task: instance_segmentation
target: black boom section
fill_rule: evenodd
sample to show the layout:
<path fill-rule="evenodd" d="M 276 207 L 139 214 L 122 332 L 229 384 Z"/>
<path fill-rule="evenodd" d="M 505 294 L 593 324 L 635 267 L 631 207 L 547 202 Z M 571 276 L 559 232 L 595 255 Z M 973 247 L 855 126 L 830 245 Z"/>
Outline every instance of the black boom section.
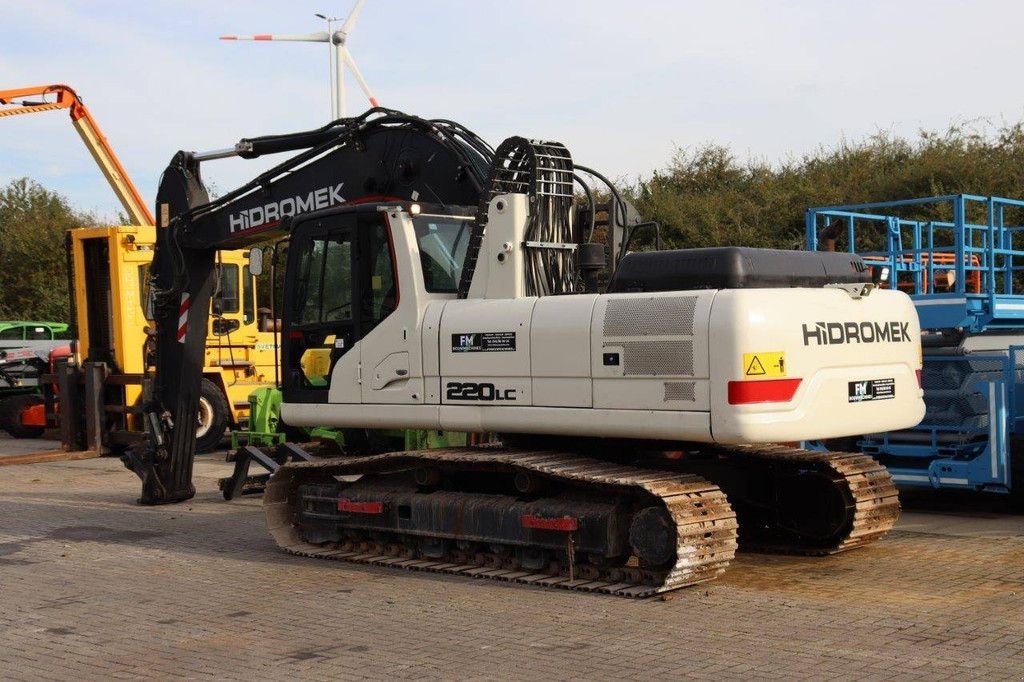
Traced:
<path fill-rule="evenodd" d="M 288 232 L 291 217 L 359 200 L 414 201 L 445 205 L 475 206 L 480 202 L 493 152 L 478 136 L 451 121 L 429 121 L 390 110 L 376 109 L 356 118 L 340 120 L 314 131 L 245 140 L 236 147 L 242 157 L 253 158 L 265 153 L 304 150 L 240 187 L 211 202 L 201 179 L 197 155 L 179 151 L 162 176 L 157 198 L 157 243 L 151 274 L 156 328 L 156 375 L 144 408 L 148 436 L 146 445 L 126 454 L 124 463 L 143 480 L 142 504 L 155 504 L 182 501 L 195 495 L 191 481 L 197 414 L 216 250 L 237 248 Z"/>
<path fill-rule="evenodd" d="M 366 199 L 420 201 L 434 204 L 472 206 L 479 202 L 490 160 L 484 148 L 476 149 L 458 136 L 462 130 L 403 115 L 390 114 L 367 122 L 360 119 L 338 129 L 329 140 L 307 150 L 221 198 L 179 216 L 183 245 L 195 248 L 238 248 L 288 230 L 283 224 L 288 217 L 337 206 L 347 202 Z M 322 139 L 325 134 L 299 133 L 292 136 L 279 136 L 248 141 L 256 148 L 286 149 L 301 141 Z"/>
<path fill-rule="evenodd" d="M 131 449 L 123 457 L 124 464 L 142 478 L 143 488 L 139 503 L 160 504 L 190 499 L 196 493 L 191 481 L 200 385 L 204 361 L 208 311 L 213 282 L 215 251 L 190 249 L 181 246 L 180 231 L 169 227 L 170 217 L 186 213 L 192 206 L 206 204 L 208 196 L 199 176 L 198 166 L 187 153 L 179 152 L 162 176 L 157 198 L 158 217 L 156 249 L 150 272 L 156 333 L 156 373 L 144 407 L 148 438 L 146 446 Z"/>

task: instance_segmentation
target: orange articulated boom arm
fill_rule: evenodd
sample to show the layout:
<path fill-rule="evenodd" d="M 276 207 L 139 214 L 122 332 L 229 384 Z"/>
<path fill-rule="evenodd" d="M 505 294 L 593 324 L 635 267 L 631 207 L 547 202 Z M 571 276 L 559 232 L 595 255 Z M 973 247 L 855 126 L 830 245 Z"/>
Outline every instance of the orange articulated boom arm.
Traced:
<path fill-rule="evenodd" d="M 154 219 L 146 203 L 133 183 L 93 117 L 78 95 L 67 85 L 50 85 L 0 90 L 0 117 L 10 116 L 62 109 L 68 109 L 74 126 L 133 223 L 141 225 L 154 225 Z M 38 100 L 25 99 L 33 97 L 43 97 Z"/>

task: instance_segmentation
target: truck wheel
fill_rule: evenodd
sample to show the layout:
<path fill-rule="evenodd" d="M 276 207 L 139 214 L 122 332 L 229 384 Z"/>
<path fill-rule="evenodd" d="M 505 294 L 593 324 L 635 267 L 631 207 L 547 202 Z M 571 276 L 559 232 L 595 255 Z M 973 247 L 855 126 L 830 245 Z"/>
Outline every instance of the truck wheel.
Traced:
<path fill-rule="evenodd" d="M 0 398 L 0 430 L 7 431 L 9 419 L 8 416 L 7 402 L 10 398 Z"/>
<path fill-rule="evenodd" d="M 197 452 L 207 452 L 216 448 L 222 439 L 230 420 L 229 408 L 225 396 L 214 383 L 204 378 L 201 385 L 196 436 L 196 446 Z"/>
<path fill-rule="evenodd" d="M 44 432 L 44 428 L 37 426 L 27 426 L 22 424 L 22 413 L 26 408 L 43 403 L 42 399 L 33 395 L 20 395 L 7 398 L 0 402 L 0 424 L 12 437 L 21 439 L 30 438 L 40 438 Z"/>

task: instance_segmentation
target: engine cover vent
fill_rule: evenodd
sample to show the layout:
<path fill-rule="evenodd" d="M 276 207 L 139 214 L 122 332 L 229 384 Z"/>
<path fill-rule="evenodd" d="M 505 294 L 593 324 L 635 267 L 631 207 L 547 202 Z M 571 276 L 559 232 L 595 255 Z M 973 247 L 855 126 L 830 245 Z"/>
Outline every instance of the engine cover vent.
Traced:
<path fill-rule="evenodd" d="M 679 297 L 641 297 L 615 298 L 608 301 L 603 327 L 603 336 L 608 337 L 667 336 L 692 336 L 697 296 L 681 296 Z"/>
<path fill-rule="evenodd" d="M 693 340 L 653 340 L 651 341 L 627 341 L 620 344 L 623 349 L 623 375 L 628 376 L 692 376 L 694 372 Z"/>
<path fill-rule="evenodd" d="M 681 401 L 696 402 L 696 383 L 691 381 L 689 382 L 664 382 L 664 402 L 677 401 Z"/>

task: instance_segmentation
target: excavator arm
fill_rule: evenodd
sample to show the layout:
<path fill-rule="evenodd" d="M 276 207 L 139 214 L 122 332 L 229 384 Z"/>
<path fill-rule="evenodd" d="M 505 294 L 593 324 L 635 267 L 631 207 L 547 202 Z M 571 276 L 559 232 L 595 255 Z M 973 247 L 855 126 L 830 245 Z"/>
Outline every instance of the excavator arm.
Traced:
<path fill-rule="evenodd" d="M 317 130 L 242 140 L 232 148 L 203 153 L 178 152 L 162 175 L 157 197 L 157 245 L 151 273 L 156 331 L 156 370 L 150 398 L 144 408 L 148 438 L 145 446 L 129 451 L 124 463 L 143 480 L 142 504 L 171 503 L 191 498 L 195 492 L 191 481 L 201 375 L 216 251 L 245 246 L 288 234 L 293 219 L 352 202 L 415 201 L 445 205 L 478 206 L 484 196 L 493 151 L 468 129 L 449 121 L 429 121 L 386 109 L 373 109 L 359 117 L 337 120 Z M 295 152 L 292 157 L 231 192 L 211 201 L 199 172 L 203 162 L 235 155 L 248 159 L 281 152 Z"/>
<path fill-rule="evenodd" d="M 154 225 L 154 219 L 140 193 L 133 183 L 95 120 L 79 96 L 68 86 L 59 84 L 0 90 L 0 117 L 21 115 L 56 110 L 67 109 L 76 130 L 118 198 L 132 223 L 140 225 Z"/>

